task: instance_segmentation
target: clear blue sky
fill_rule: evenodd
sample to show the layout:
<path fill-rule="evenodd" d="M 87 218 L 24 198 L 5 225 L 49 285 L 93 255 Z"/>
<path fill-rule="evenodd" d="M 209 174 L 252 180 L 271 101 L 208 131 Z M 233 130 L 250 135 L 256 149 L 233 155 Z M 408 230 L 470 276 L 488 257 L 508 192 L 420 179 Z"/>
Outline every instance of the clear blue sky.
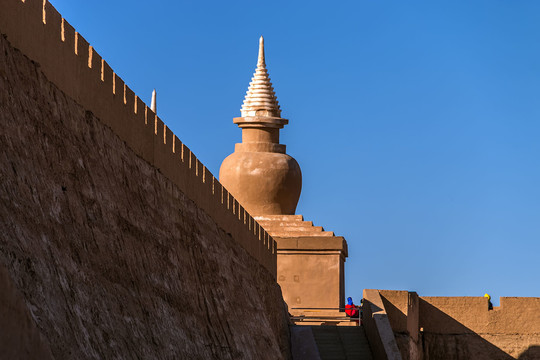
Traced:
<path fill-rule="evenodd" d="M 265 2 L 243 1 L 200 1 L 52 0 L 53 5 L 85 37 L 138 95 L 149 104 L 152 88 L 158 88 L 158 114 L 216 176 L 222 160 L 233 151 L 242 134 L 231 119 L 240 115 L 239 109 L 256 64 L 258 37 L 264 34 L 268 69 L 285 117 L 291 121 L 281 133 L 289 154 L 297 159 L 303 171 L 303 188 L 297 212 L 316 224 L 347 238 L 350 253 L 346 265 L 346 294 L 360 299 L 362 288 L 403 289 L 416 291 L 421 295 L 480 296 L 489 291 L 498 305 L 498 296 L 540 296 L 540 1 L 483 0 L 465 1 L 341 1 L 334 5 L 327 1 L 283 1 Z"/>

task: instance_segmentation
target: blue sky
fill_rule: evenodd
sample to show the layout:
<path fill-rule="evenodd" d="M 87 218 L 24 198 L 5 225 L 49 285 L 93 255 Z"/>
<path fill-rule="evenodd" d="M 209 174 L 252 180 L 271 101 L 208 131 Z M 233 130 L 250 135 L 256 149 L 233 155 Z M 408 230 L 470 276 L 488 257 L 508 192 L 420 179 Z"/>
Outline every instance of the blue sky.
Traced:
<path fill-rule="evenodd" d="M 241 103 L 256 64 L 258 37 L 264 34 L 268 69 L 285 117 L 291 121 L 281 132 L 281 141 L 303 169 L 303 188 L 297 212 L 316 224 L 347 238 L 350 253 L 346 265 L 346 294 L 359 299 L 363 288 L 406 289 L 427 296 L 481 296 L 488 291 L 498 305 L 498 296 L 540 296 L 540 1 L 457 1 L 342 1 L 337 4 L 317 1 L 284 1 L 264 2 L 242 1 L 156 1 L 52 0 L 53 5 L 87 39 L 125 81 L 148 105 L 153 87 L 158 91 L 158 115 L 216 176 L 222 160 L 233 151 L 242 134 L 231 118 L 239 116 Z"/>

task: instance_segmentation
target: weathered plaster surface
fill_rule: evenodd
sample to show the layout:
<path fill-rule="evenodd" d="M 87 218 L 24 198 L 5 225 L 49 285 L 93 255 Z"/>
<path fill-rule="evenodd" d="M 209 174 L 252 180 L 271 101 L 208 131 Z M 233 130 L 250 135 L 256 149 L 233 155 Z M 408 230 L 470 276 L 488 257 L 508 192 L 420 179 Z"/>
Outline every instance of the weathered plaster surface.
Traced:
<path fill-rule="evenodd" d="M 278 359 L 289 355 L 287 319 L 279 287 L 270 273 L 225 232 L 203 211 L 155 168 L 139 157 L 106 126 L 49 82 L 38 65 L 11 47 L 4 37 L 0 36 L 0 263 L 5 265 L 14 284 L 20 291 L 38 329 L 47 340 L 54 357 L 63 359 L 102 358 Z"/>
<path fill-rule="evenodd" d="M 500 307 L 489 310 L 487 298 L 481 297 L 419 297 L 415 293 L 404 291 L 381 290 L 380 294 L 403 359 L 476 359 L 483 360 L 540 359 L 540 298 L 501 297 Z"/>
<path fill-rule="evenodd" d="M 47 360 L 52 359 L 52 356 L 49 345 L 46 340 L 40 333 L 36 326 L 34 321 L 21 293 L 16 288 L 10 278 L 8 271 L 4 266 L 0 265 L 0 323 L 2 329 L 0 339 L 0 359 L 8 359 Z"/>

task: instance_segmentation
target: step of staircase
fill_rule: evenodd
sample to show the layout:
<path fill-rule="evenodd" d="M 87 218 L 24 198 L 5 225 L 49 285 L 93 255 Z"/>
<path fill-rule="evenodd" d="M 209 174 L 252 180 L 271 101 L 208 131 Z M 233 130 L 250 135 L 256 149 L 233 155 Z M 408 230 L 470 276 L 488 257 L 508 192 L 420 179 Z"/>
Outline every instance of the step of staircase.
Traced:
<path fill-rule="evenodd" d="M 275 226 L 277 227 L 281 226 L 302 227 L 312 227 L 314 222 L 310 221 L 281 221 L 261 220 L 257 220 L 260 225 L 264 227 L 267 226 Z"/>
<path fill-rule="evenodd" d="M 318 349 L 321 360 L 373 360 L 371 352 L 364 330 L 363 326 L 352 327 L 334 326 L 312 326 L 313 335 Z"/>
<path fill-rule="evenodd" d="M 303 216 L 301 215 L 260 215 L 254 217 L 256 221 L 262 221 L 266 220 L 275 221 L 303 221 Z"/>

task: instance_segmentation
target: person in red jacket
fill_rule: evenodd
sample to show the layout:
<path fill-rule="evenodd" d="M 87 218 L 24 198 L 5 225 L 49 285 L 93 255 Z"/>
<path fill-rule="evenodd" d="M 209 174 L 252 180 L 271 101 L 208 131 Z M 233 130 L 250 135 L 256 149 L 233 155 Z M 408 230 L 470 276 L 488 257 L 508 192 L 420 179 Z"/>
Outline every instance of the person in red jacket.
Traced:
<path fill-rule="evenodd" d="M 345 307 L 345 312 L 347 315 L 348 316 L 352 318 L 358 318 L 359 316 L 359 312 L 356 305 L 353 302 L 352 298 L 348 296 L 347 300 L 347 304 Z"/>

